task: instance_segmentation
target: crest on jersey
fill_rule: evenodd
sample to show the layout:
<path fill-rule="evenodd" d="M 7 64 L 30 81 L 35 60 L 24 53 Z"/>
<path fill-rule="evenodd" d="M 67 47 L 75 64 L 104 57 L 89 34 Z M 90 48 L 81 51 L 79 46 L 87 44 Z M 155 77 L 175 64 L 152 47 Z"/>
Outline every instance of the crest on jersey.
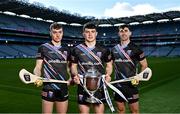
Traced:
<path fill-rule="evenodd" d="M 102 52 L 97 52 L 96 56 L 97 55 L 100 59 L 102 55 Z"/>
<path fill-rule="evenodd" d="M 127 54 L 130 55 L 131 55 L 132 50 L 127 50 Z"/>
<path fill-rule="evenodd" d="M 67 55 L 67 51 L 64 51 L 63 53 L 66 57 Z"/>

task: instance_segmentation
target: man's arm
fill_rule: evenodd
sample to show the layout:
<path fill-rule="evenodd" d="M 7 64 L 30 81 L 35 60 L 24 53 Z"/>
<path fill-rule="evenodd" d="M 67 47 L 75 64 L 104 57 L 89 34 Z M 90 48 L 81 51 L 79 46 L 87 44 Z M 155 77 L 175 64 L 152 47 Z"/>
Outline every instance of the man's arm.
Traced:
<path fill-rule="evenodd" d="M 68 83 L 69 81 L 68 86 L 70 85 L 73 85 L 74 83 L 73 79 L 72 81 L 71 68 L 72 64 L 73 63 L 69 62 L 67 64 L 67 72 L 69 77 L 68 81 Z"/>
<path fill-rule="evenodd" d="M 139 62 L 141 67 L 141 72 L 148 67 L 148 64 L 146 58 L 145 58 Z M 139 80 L 135 79 L 132 79 L 131 82 L 132 85 L 137 86 L 139 84 Z"/>
<path fill-rule="evenodd" d="M 110 82 L 111 80 L 111 76 L 113 69 L 113 64 L 112 66 L 113 62 L 112 59 L 110 62 L 106 63 L 106 71 L 105 78 L 107 82 Z"/>
<path fill-rule="evenodd" d="M 148 64 L 146 58 L 144 59 L 141 61 L 140 60 L 141 71 L 142 71 L 148 67 Z"/>
<path fill-rule="evenodd" d="M 36 76 L 41 76 L 41 73 L 43 61 L 42 59 L 37 59 L 36 61 L 36 65 L 33 72 Z M 43 83 L 43 81 L 39 79 L 37 79 L 34 83 L 37 87 L 41 86 Z"/>
<path fill-rule="evenodd" d="M 41 73 L 43 61 L 42 59 L 37 59 L 36 61 L 36 65 L 34 69 L 33 73 L 38 76 L 41 76 Z"/>
<path fill-rule="evenodd" d="M 77 84 L 80 84 L 80 77 L 79 79 L 77 68 L 77 64 L 76 63 L 72 63 L 71 66 L 71 73 L 73 81 Z"/>

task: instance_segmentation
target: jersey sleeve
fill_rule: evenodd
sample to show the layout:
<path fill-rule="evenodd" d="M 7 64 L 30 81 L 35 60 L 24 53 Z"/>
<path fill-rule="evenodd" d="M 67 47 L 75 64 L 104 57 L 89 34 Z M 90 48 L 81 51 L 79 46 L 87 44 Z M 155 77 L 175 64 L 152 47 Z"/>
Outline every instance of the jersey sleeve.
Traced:
<path fill-rule="evenodd" d="M 104 60 L 104 62 L 110 62 L 111 60 L 111 54 L 109 49 L 105 49 L 104 51 L 104 55 L 102 57 Z"/>
<path fill-rule="evenodd" d="M 136 56 L 138 61 L 143 61 L 141 60 L 145 59 L 145 55 L 143 51 L 139 48 L 137 48 L 137 53 L 136 51 L 137 55 Z"/>
<path fill-rule="evenodd" d="M 36 56 L 36 59 L 43 59 L 43 46 L 41 45 L 38 49 Z"/>
<path fill-rule="evenodd" d="M 78 59 L 76 58 L 78 58 L 76 53 L 78 52 L 76 52 L 77 48 L 75 47 L 74 47 L 71 52 L 70 61 L 73 63 L 78 63 Z"/>
<path fill-rule="evenodd" d="M 69 48 L 67 48 L 67 61 L 70 61 L 71 59 L 71 49 Z"/>
<path fill-rule="evenodd" d="M 110 51 L 111 56 L 111 60 L 115 61 L 113 60 L 115 60 L 114 53 L 114 49 L 113 47 Z"/>

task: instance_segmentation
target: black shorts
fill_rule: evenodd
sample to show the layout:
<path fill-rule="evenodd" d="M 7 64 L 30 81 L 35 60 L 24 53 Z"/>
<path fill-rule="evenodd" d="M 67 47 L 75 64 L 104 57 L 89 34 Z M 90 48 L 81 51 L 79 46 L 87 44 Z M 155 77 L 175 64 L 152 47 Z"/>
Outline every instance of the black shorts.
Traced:
<path fill-rule="evenodd" d="M 78 91 L 77 89 L 78 95 L 78 102 L 79 104 L 83 104 L 87 105 L 88 104 L 92 104 L 88 102 L 87 101 L 87 100 L 90 96 L 89 95 L 84 89 L 82 86 L 78 85 Z M 106 103 L 105 95 L 104 92 L 103 87 L 99 87 L 101 88 L 99 89 L 95 92 L 94 96 L 100 100 L 104 103 Z M 96 104 L 101 104 L 97 102 L 98 103 L 93 103 Z"/>
<path fill-rule="evenodd" d="M 121 85 L 116 84 L 116 88 L 121 91 L 128 101 L 129 104 L 133 103 L 138 101 L 139 97 L 138 90 L 138 88 L 130 84 L 119 84 Z M 125 100 L 115 92 L 114 97 L 115 101 L 121 102 L 125 102 Z"/>
<path fill-rule="evenodd" d="M 65 93 L 61 92 L 63 91 L 57 90 L 49 90 L 43 89 L 41 93 L 41 95 L 42 99 L 53 102 L 56 101 L 66 101 L 68 98 L 68 93 L 67 92 Z"/>

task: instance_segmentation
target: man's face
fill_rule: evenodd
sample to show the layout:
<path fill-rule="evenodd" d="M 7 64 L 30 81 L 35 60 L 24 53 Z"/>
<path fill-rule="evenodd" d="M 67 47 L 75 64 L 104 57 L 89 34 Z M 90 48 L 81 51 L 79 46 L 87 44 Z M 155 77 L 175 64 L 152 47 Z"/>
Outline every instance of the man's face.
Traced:
<path fill-rule="evenodd" d="M 96 29 L 91 29 L 85 28 L 84 33 L 83 31 L 83 36 L 85 39 L 85 41 L 90 42 L 92 42 L 96 40 L 96 38 L 97 34 Z"/>
<path fill-rule="evenodd" d="M 120 28 L 118 33 L 121 39 L 121 41 L 125 41 L 129 40 L 131 35 L 131 31 L 126 27 L 125 28 L 121 29 L 123 28 Z"/>
<path fill-rule="evenodd" d="M 51 35 L 52 40 L 57 43 L 61 41 L 63 36 L 63 29 L 62 28 L 60 29 L 52 29 L 50 33 Z"/>

